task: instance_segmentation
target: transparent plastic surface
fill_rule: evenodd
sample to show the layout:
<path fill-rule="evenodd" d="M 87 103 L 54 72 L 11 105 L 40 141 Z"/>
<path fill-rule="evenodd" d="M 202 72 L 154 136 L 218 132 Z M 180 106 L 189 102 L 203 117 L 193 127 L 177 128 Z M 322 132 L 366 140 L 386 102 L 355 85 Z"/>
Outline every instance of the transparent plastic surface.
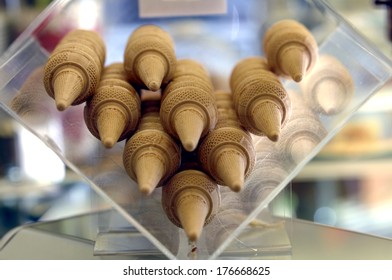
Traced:
<path fill-rule="evenodd" d="M 99 1 L 66 0 L 53 2 L 15 42 L 1 59 L 0 76 L 0 104 L 13 117 L 37 136 L 72 169 L 91 184 L 93 189 L 110 203 L 113 209 L 170 259 L 189 257 L 189 248 L 183 231 L 172 224 L 163 214 L 160 199 L 162 189 L 157 189 L 151 197 L 145 197 L 139 193 L 135 182 L 128 177 L 122 163 L 123 142 L 118 143 L 111 149 L 104 148 L 99 141 L 88 132 L 83 119 L 83 105 L 71 107 L 64 112 L 56 111 L 52 100 L 46 94 L 42 84 L 37 84 L 32 97 L 15 107 L 15 100 L 28 77 L 46 63 L 49 54 L 64 35 L 70 30 L 77 28 L 92 29 L 102 34 L 107 46 L 106 64 L 123 60 L 123 52 L 128 37 L 135 28 L 145 23 L 159 24 L 174 37 L 177 58 L 193 58 L 207 67 L 216 89 L 229 90 L 229 76 L 235 64 L 241 59 L 249 56 L 262 55 L 261 39 L 268 27 L 279 19 L 288 18 L 296 19 L 307 26 L 318 42 L 320 55 L 328 54 L 334 57 L 344 65 L 353 80 L 354 94 L 341 112 L 328 115 L 312 108 L 312 104 L 305 104 L 306 109 L 299 109 L 311 112 L 312 121 L 304 119 L 292 125 L 288 122 L 279 141 L 273 143 L 262 137 L 254 137 L 257 154 L 256 168 L 246 182 L 245 190 L 238 194 L 221 187 L 222 206 L 213 222 L 205 227 L 197 246 L 199 258 L 217 258 L 225 249 L 268 205 L 303 167 L 336 133 L 356 110 L 392 77 L 392 67 L 388 59 L 370 45 L 322 0 L 306 1 L 281 1 L 279 10 L 275 1 L 250 1 L 228 0 L 226 13 L 213 15 L 140 18 L 138 12 L 138 1 Z M 311 126 L 312 145 L 304 149 L 296 144 L 288 147 L 287 140 L 298 137 L 294 132 L 303 131 L 303 135 L 308 135 Z M 288 80 L 283 82 L 292 97 L 302 99 L 302 87 Z M 110 224 L 115 221 L 102 222 L 100 233 L 110 232 Z M 62 130 L 62 141 L 57 140 L 59 135 L 48 128 L 54 126 Z"/>

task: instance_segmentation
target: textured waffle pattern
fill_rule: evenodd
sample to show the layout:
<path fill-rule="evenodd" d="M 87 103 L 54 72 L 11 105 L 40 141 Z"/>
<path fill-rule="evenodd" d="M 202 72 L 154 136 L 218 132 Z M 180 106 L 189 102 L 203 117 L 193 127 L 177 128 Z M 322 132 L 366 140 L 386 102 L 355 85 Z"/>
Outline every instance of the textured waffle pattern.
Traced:
<path fill-rule="evenodd" d="M 123 158 L 124 165 L 126 170 L 128 174 L 132 179 L 136 179 L 134 172 L 133 164 L 134 164 L 133 158 L 137 152 L 144 149 L 147 152 L 152 147 L 159 151 L 159 154 L 164 157 L 165 161 L 166 171 L 166 176 L 162 178 L 162 182 L 174 174 L 178 167 L 180 162 L 180 152 L 179 148 L 173 140 L 167 135 L 161 131 L 154 131 L 151 129 L 147 129 L 149 130 L 138 131 L 128 140 L 124 149 Z"/>
<path fill-rule="evenodd" d="M 264 70 L 270 70 L 267 60 L 263 57 L 250 57 L 242 60 L 238 63 L 235 66 L 232 71 L 232 74 L 230 78 L 230 86 L 233 90 L 235 87 L 235 85 L 242 81 L 244 78 L 248 77 L 251 72 L 255 70 L 256 71 L 261 69 Z"/>
<path fill-rule="evenodd" d="M 281 114 L 282 119 L 281 126 L 283 127 L 287 121 L 290 115 L 290 109 L 291 107 L 289 98 L 283 87 L 277 87 L 275 83 L 265 82 L 260 82 L 248 87 L 246 91 L 242 93 L 239 103 L 236 107 L 237 113 L 240 121 L 244 126 L 247 130 L 256 135 L 263 135 L 263 133 L 253 127 L 253 123 L 252 116 L 249 112 L 253 104 L 253 102 L 261 100 L 268 102 L 272 100 L 279 110 Z M 258 96 L 257 93 L 265 93 Z"/>
<path fill-rule="evenodd" d="M 95 91 L 99 81 L 105 59 L 105 52 L 106 48 L 103 41 L 98 35 L 91 31 L 84 31 L 95 35 L 82 37 L 86 39 L 78 41 L 80 33 L 76 32 L 72 32 L 68 33 L 55 49 L 49 58 L 45 66 L 44 83 L 45 88 L 50 97 L 54 97 L 54 92 L 53 88 L 54 80 L 57 71 L 61 69 L 66 69 L 67 67 L 71 67 L 78 72 L 83 79 L 82 84 L 83 91 L 71 104 L 76 105 L 82 103 L 88 99 Z M 82 44 L 83 40 L 94 42 L 96 43 Z"/>
<path fill-rule="evenodd" d="M 138 96 L 136 92 L 131 92 L 123 87 L 116 86 L 110 87 L 109 86 L 104 88 L 99 88 L 93 98 L 87 103 L 85 116 L 87 116 L 86 124 L 88 128 L 93 135 L 99 139 L 99 133 L 97 129 L 96 118 L 100 110 L 106 105 L 113 105 L 122 109 L 119 109 L 127 114 L 127 127 L 120 136 L 119 141 L 123 140 L 131 134 L 136 128 L 140 118 L 140 101 Z"/>
<path fill-rule="evenodd" d="M 61 45 L 65 43 L 79 43 L 89 47 L 90 48 L 97 53 L 99 58 L 100 58 L 102 64 L 104 64 L 106 56 L 106 47 L 104 42 L 100 36 L 96 33 L 88 30 L 76 29 L 77 30 L 70 31 L 67 35 L 67 36 L 63 38 Z"/>
<path fill-rule="evenodd" d="M 197 87 L 186 87 L 182 88 L 178 88 L 177 90 L 173 90 L 170 94 L 165 94 L 162 101 L 160 113 L 162 123 L 165 129 L 172 135 L 176 136 L 177 134 L 174 129 L 173 124 L 174 113 L 179 105 L 187 106 L 197 106 L 206 116 L 207 124 L 206 122 L 205 128 L 202 135 L 206 135 L 209 131 L 215 127 L 217 120 L 217 111 L 214 98 L 209 94 Z"/>
<path fill-rule="evenodd" d="M 275 141 L 277 135 L 275 133 L 283 127 L 289 118 L 291 111 L 291 105 L 288 94 L 276 75 L 268 69 L 265 58 L 261 57 L 253 57 L 241 60 L 234 68 L 231 74 L 230 83 L 233 94 L 233 105 L 242 126 L 251 133 L 259 136 L 263 136 L 269 132 L 264 129 L 270 129 L 270 139 Z M 257 108 L 262 104 L 269 104 L 270 113 Z M 273 127 L 265 126 L 266 122 L 276 123 Z M 274 114 L 280 114 L 280 116 L 267 114 Z M 280 123 L 280 127 L 276 127 Z M 257 114 L 255 112 L 256 108 Z"/>
<path fill-rule="evenodd" d="M 164 93 L 163 99 L 172 92 L 186 87 L 195 88 L 205 91 L 205 94 L 209 94 L 211 95 L 213 91 L 212 85 L 209 84 L 200 80 L 196 80 L 197 78 L 193 77 L 192 78 L 186 79 L 177 79 L 173 80 L 176 82 L 169 83 L 167 87 L 165 88 Z"/>
<path fill-rule="evenodd" d="M 131 133 L 135 130 L 140 120 L 141 108 L 140 98 L 134 88 L 130 85 L 126 79 L 125 72 L 123 69 L 123 64 L 119 63 L 115 63 L 106 67 L 103 72 L 100 82 L 93 97 L 86 102 L 84 114 L 86 124 L 89 130 L 96 138 L 100 139 L 100 134 L 97 125 L 97 121 L 101 110 L 105 109 L 106 106 L 115 107 L 125 115 L 125 120 L 117 120 L 125 122 L 125 127 L 118 140 L 119 141 L 129 137 Z M 116 79 L 111 76 L 114 72 L 117 77 Z"/>
<path fill-rule="evenodd" d="M 247 178 L 252 171 L 254 167 L 255 161 L 255 153 L 251 138 L 249 134 L 245 131 L 241 129 L 232 127 L 221 127 L 210 132 L 199 147 L 199 160 L 201 164 L 211 175 L 216 181 L 217 179 L 218 184 L 225 185 L 225 184 L 219 177 L 216 169 L 212 160 L 212 156 L 216 150 L 226 146 L 230 148 L 234 151 L 239 152 L 245 159 L 246 163 L 246 167 L 244 177 Z"/>
<path fill-rule="evenodd" d="M 196 134 L 192 136 L 193 145 L 185 147 L 190 151 L 198 140 L 196 138 L 205 136 L 211 130 L 216 126 L 218 115 L 212 84 L 207 72 L 203 66 L 194 60 L 188 59 L 182 59 L 177 62 L 176 70 L 173 75 L 173 79 L 163 91 L 160 110 L 160 115 L 164 129 L 174 137 L 180 138 L 180 133 L 183 140 L 188 134 L 184 132 L 179 133 L 176 129 L 176 124 L 178 129 L 184 129 L 185 124 L 180 122 L 185 120 L 177 120 L 176 114 L 183 110 L 187 110 L 193 113 L 193 117 L 199 115 L 204 124 L 202 128 L 200 124 L 197 131 L 201 133 L 199 137 Z"/>
<path fill-rule="evenodd" d="M 168 217 L 177 227 L 182 227 L 177 215 L 175 207 L 173 207 L 176 203 L 176 198 L 180 192 L 189 188 L 195 188 L 201 191 L 205 194 L 205 198 L 209 201 L 210 209 L 208 214 L 206 218 L 205 225 L 211 221 L 215 215 L 220 205 L 220 200 L 219 189 L 217 185 L 209 176 L 204 173 L 200 171 L 192 170 L 187 170 L 181 172 L 174 175 L 162 190 L 162 206 Z"/>
<path fill-rule="evenodd" d="M 309 72 L 313 68 L 318 58 L 318 48 L 317 43 L 309 30 L 305 26 L 294 20 L 281 20 L 268 29 L 263 39 L 263 47 L 266 54 L 269 65 L 277 74 L 285 76 L 290 76 L 285 70 L 285 65 L 289 65 L 292 61 L 282 61 L 280 56 L 282 52 L 283 48 L 296 47 L 296 45 L 304 48 L 304 53 L 308 58 L 308 64 L 305 71 Z"/>
<path fill-rule="evenodd" d="M 232 87 L 233 95 L 233 99 L 234 105 L 238 104 L 238 100 L 239 100 L 242 92 L 250 85 L 256 82 L 257 81 L 265 81 L 274 82 L 280 86 L 282 87 L 282 86 L 277 76 L 273 73 L 262 69 L 257 69 L 259 70 L 254 70 L 246 71 L 242 74 L 246 76 L 242 78 L 237 81 L 239 82 L 233 82 L 233 89 Z M 239 76 L 241 76 L 240 73 Z"/>
<path fill-rule="evenodd" d="M 133 34 L 129 37 L 124 54 L 124 64 L 126 72 L 131 82 L 136 83 L 139 85 L 144 85 L 138 71 L 137 61 L 141 56 L 150 54 L 158 54 L 162 56 L 166 63 L 165 68 L 167 73 L 163 73 L 163 83 L 166 84 L 171 80 L 176 66 L 176 58 L 174 48 L 174 44 L 169 34 L 163 30 L 156 26 L 148 26 L 143 26 L 135 30 Z"/>
<path fill-rule="evenodd" d="M 128 174 L 132 179 L 136 180 L 136 176 L 134 172 L 135 157 L 139 154 L 152 152 L 156 154 L 158 158 L 162 159 L 166 171 L 161 181 L 159 182 L 163 183 L 176 172 L 179 167 L 181 159 L 180 147 L 164 130 L 161 123 L 158 111 L 152 111 L 142 115 L 137 132 L 128 139 L 124 148 L 123 155 L 123 160 L 124 166 Z M 155 103 L 151 104 L 155 106 Z"/>

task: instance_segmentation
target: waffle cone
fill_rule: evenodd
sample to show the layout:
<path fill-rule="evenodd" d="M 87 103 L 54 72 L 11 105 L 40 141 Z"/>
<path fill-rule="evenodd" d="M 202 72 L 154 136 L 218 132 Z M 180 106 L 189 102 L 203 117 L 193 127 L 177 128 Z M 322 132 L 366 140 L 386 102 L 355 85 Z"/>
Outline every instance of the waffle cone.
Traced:
<path fill-rule="evenodd" d="M 181 224 L 187 236 L 190 241 L 197 241 L 201 234 L 210 208 L 208 200 L 203 193 L 197 190 L 193 189 L 185 189 L 178 195 L 176 203 L 176 211 Z"/>
<path fill-rule="evenodd" d="M 205 120 L 203 114 L 197 110 L 193 108 L 188 108 L 182 110 L 176 114 L 173 121 L 173 125 L 178 136 L 183 146 L 187 151 L 191 151 L 195 150 L 197 146 L 205 126 Z"/>
<path fill-rule="evenodd" d="M 227 148 L 222 150 L 215 154 L 215 166 L 211 167 L 215 169 L 218 176 L 229 188 L 235 192 L 239 192 L 243 189 L 244 181 L 244 177 L 246 166 L 246 160 L 240 152 L 233 148 L 231 149 Z"/>
<path fill-rule="evenodd" d="M 284 73 L 291 77 L 294 81 L 299 82 L 302 80 L 306 73 L 310 62 L 307 53 L 306 49 L 302 46 L 297 44 L 289 45 L 282 50 L 278 59 Z"/>
<path fill-rule="evenodd" d="M 138 157 L 137 161 L 135 161 L 134 171 L 136 176 L 138 185 L 139 187 L 139 191 L 145 195 L 150 195 L 153 191 L 159 184 L 165 174 L 165 167 L 160 156 L 155 153 L 151 153 L 147 152 Z"/>
<path fill-rule="evenodd" d="M 268 101 L 263 101 L 265 102 L 260 102 L 253 107 L 252 113 L 254 124 L 256 128 L 264 133 L 270 140 L 275 142 L 278 141 L 281 129 L 281 123 L 282 119 L 281 112 L 276 104 L 272 102 Z"/>
<path fill-rule="evenodd" d="M 74 101 L 84 92 L 85 84 L 85 78 L 80 72 L 75 69 L 71 68 L 65 68 L 56 73 L 53 79 L 53 85 L 54 97 L 56 104 L 57 110 L 62 111 L 71 106 Z"/>
<path fill-rule="evenodd" d="M 97 127 L 100 137 L 101 141 L 106 148 L 112 148 L 117 141 L 118 141 L 127 125 L 128 120 L 127 116 L 119 107 L 113 106 L 108 106 L 101 108 L 97 115 Z"/>
<path fill-rule="evenodd" d="M 166 60 L 158 53 L 149 52 L 142 54 L 139 58 L 136 63 L 136 67 L 139 77 L 146 87 L 152 91 L 156 91 L 160 89 L 163 80 L 168 70 L 168 66 Z"/>

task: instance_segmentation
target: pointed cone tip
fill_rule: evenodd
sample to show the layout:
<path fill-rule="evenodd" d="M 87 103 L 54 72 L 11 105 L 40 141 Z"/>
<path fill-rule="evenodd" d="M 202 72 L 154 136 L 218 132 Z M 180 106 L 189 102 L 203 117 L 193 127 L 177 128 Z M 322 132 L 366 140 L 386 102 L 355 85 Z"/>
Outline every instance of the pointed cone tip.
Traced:
<path fill-rule="evenodd" d="M 298 83 L 299 82 L 301 82 L 303 78 L 303 74 L 301 73 L 296 73 L 295 75 L 294 73 L 292 77 L 294 81 Z"/>
<path fill-rule="evenodd" d="M 190 196 L 185 198 L 180 205 L 177 205 L 177 209 L 178 217 L 185 232 L 187 236 L 190 241 L 197 241 L 201 235 L 205 222 L 207 216 L 209 211 L 208 206 L 204 203 L 200 201 L 205 199 L 204 198 L 198 199 L 194 199 L 194 196 Z"/>
<path fill-rule="evenodd" d="M 243 188 L 243 182 L 239 180 L 239 181 L 234 182 L 233 181 L 229 187 L 233 192 L 240 192 Z"/>
<path fill-rule="evenodd" d="M 296 82 L 301 82 L 306 73 L 309 65 L 309 60 L 308 56 L 303 48 L 299 48 L 291 47 L 286 50 L 283 54 L 281 60 L 282 60 L 281 64 L 284 71 L 289 76 Z"/>
<path fill-rule="evenodd" d="M 137 63 L 137 69 L 139 77 L 144 84 L 152 91 L 158 91 L 160 88 L 163 80 L 167 73 L 167 67 L 166 62 L 163 58 L 158 55 L 152 54 L 147 54 L 140 57 Z"/>
<path fill-rule="evenodd" d="M 140 183 L 139 184 L 139 190 L 143 195 L 148 196 L 152 193 L 155 188 L 156 187 L 151 184 L 148 184 L 144 185 Z"/>
<path fill-rule="evenodd" d="M 244 158 L 236 152 L 231 153 L 226 151 L 219 156 L 216 162 L 215 168 L 218 175 L 225 185 L 229 187 L 232 191 L 236 192 L 240 192 L 243 188 L 244 182 L 244 177 L 246 165 Z"/>
<path fill-rule="evenodd" d="M 185 139 L 187 140 L 183 140 L 182 143 L 183 146 L 186 151 L 191 152 L 195 150 L 198 144 L 198 140 L 197 142 L 192 139 Z"/>
<path fill-rule="evenodd" d="M 280 133 L 279 131 L 268 131 L 270 132 L 266 133 L 266 135 L 268 138 L 269 139 L 274 142 L 278 142 Z"/>
<path fill-rule="evenodd" d="M 114 109 L 110 108 L 105 108 L 101 110 L 98 114 L 97 121 L 97 129 L 100 135 L 101 141 L 106 148 L 110 148 L 114 146 L 120 138 L 125 128 L 126 124 L 126 118 L 120 110 Z"/>
<path fill-rule="evenodd" d="M 55 100 L 56 106 L 56 107 L 59 111 L 63 111 L 68 108 L 71 104 L 64 99 L 59 99 L 59 98 Z"/>
<path fill-rule="evenodd" d="M 64 111 L 67 108 L 72 105 L 72 104 L 82 93 L 84 85 L 83 84 L 83 80 L 81 76 L 76 71 L 70 70 L 61 70 L 58 74 L 54 76 L 53 85 L 54 97 L 57 109 L 60 111 Z"/>
<path fill-rule="evenodd" d="M 258 104 L 253 113 L 254 119 L 253 117 L 255 127 L 260 131 L 266 135 L 271 141 L 278 142 L 281 129 L 281 122 L 282 120 L 281 113 L 277 106 L 269 102 L 265 102 Z"/>
<path fill-rule="evenodd" d="M 203 119 L 201 119 L 199 114 L 191 110 L 185 110 L 180 112 L 180 113 L 176 115 L 176 119 L 174 121 L 174 127 L 179 138 L 185 150 L 191 152 L 195 150 L 199 142 L 201 136 L 204 129 L 204 123 Z"/>
<path fill-rule="evenodd" d="M 151 194 L 158 185 L 164 176 L 165 169 L 162 163 L 158 158 L 158 156 L 145 155 L 140 157 L 139 157 L 134 168 L 137 181 L 139 188 L 139 190 L 142 194 L 147 195 Z"/>
<path fill-rule="evenodd" d="M 188 231 L 186 234 L 189 240 L 189 241 L 194 242 L 198 240 L 200 236 L 200 232 L 195 232 L 197 231 L 191 232 L 193 231 Z"/>
<path fill-rule="evenodd" d="M 106 137 L 103 139 L 101 139 L 101 141 L 106 148 L 112 148 L 117 141 L 111 137 Z"/>

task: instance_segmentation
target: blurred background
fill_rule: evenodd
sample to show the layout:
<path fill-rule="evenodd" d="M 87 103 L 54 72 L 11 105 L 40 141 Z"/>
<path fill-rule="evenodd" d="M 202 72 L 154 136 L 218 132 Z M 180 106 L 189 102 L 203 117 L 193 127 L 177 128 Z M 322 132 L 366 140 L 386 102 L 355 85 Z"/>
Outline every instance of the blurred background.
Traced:
<path fill-rule="evenodd" d="M 392 84 L 387 84 L 355 115 L 343 129 L 303 170 L 290 184 L 291 192 L 285 192 L 286 196 L 280 202 L 286 215 L 340 228 L 392 238 Z M 0 110 L 0 238 L 11 229 L 22 224 L 71 216 L 92 210 L 92 191 L 88 185 L 64 166 L 62 162 L 32 135 L 9 117 L 6 112 Z M 330 0 L 329 2 L 360 32 L 389 57 L 392 57 L 392 47 L 390 33 L 391 1 L 382 1 L 378 6 L 373 0 Z M 4 52 L 10 44 L 51 1 L 45 0 L 1 0 L 0 5 L 0 53 Z M 36 158 L 45 158 L 46 160 L 37 162 Z M 281 1 L 274 1 L 274 5 L 279 6 Z"/>

